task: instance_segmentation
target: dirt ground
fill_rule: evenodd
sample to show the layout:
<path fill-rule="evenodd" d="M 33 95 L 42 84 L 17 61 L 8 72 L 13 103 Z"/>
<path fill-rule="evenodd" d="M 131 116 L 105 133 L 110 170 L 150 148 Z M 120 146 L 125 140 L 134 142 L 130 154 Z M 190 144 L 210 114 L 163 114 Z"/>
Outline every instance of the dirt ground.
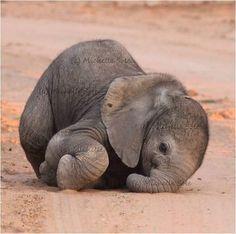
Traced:
<path fill-rule="evenodd" d="M 95 4 L 55 2 L 37 3 L 12 2 L 2 4 L 2 127 L 1 188 L 2 208 L 1 216 L 2 232 L 106 232 L 110 233 L 119 232 L 196 232 L 200 233 L 207 232 L 234 232 L 234 136 L 234 13 L 234 3 L 217 4 L 158 6 L 150 7 L 138 6 L 94 3 Z M 202 166 L 176 194 L 165 193 L 161 194 L 145 194 L 131 193 L 125 190 L 100 191 L 91 189 L 78 192 L 74 191 L 62 191 L 42 184 L 35 176 L 19 144 L 18 125 L 21 112 L 27 99 L 40 76 L 55 56 L 66 48 L 78 42 L 100 38 L 109 38 L 117 40 L 124 44 L 145 71 L 155 71 L 173 74 L 183 82 L 192 96 L 201 102 L 209 115 L 211 136 L 209 146 Z"/>

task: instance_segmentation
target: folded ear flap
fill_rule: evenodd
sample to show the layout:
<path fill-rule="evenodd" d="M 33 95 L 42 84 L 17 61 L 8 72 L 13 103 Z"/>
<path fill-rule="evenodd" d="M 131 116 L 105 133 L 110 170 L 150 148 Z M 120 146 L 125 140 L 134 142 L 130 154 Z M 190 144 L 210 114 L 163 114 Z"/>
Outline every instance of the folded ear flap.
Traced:
<path fill-rule="evenodd" d="M 151 75 L 134 76 L 118 78 L 112 82 L 104 99 L 104 102 L 101 109 L 102 119 L 106 127 L 109 140 L 116 153 L 126 165 L 133 168 L 133 167 L 137 166 L 143 142 L 146 126 L 153 116 L 161 109 L 164 109 L 159 106 L 168 105 L 167 88 L 161 83 L 170 84 L 173 86 L 173 82 L 181 86 L 180 83 L 168 75 L 158 74 L 149 74 Z"/>

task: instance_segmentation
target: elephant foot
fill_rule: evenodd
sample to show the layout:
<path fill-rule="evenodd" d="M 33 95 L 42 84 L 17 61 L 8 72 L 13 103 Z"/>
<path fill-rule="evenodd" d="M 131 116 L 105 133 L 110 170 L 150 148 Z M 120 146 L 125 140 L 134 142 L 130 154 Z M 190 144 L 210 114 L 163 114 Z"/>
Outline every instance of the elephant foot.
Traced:
<path fill-rule="evenodd" d="M 68 154 L 64 155 L 60 160 L 58 166 L 56 178 L 57 178 L 57 184 L 59 188 L 64 189 L 70 189 L 79 190 L 87 187 L 94 186 L 98 183 L 99 179 L 108 167 L 109 162 L 107 153 L 104 147 L 100 146 L 100 150 L 96 151 L 92 150 L 88 150 L 87 152 L 83 152 L 79 153 L 75 156 Z"/>
<path fill-rule="evenodd" d="M 47 184 L 47 185 L 52 186 L 57 186 L 56 175 L 56 171 L 50 167 L 46 161 L 45 161 L 41 163 L 39 169 L 40 174 L 39 176 L 40 180 Z"/>

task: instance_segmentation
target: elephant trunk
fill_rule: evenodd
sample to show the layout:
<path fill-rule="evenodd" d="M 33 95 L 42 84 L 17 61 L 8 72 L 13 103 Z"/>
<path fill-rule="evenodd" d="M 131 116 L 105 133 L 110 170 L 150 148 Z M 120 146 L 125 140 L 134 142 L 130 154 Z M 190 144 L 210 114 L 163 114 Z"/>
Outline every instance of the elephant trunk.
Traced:
<path fill-rule="evenodd" d="M 150 177 L 141 175 L 139 174 L 131 174 L 127 177 L 126 184 L 129 189 L 134 192 L 146 192 L 150 193 L 169 192 L 176 192 L 187 180 L 194 172 L 194 164 L 188 167 L 185 166 L 185 170 L 179 167 L 173 166 L 172 169 L 152 169 L 151 172 Z"/>
<path fill-rule="evenodd" d="M 169 177 L 169 176 L 162 175 L 159 177 L 147 177 L 142 175 L 136 174 L 133 174 L 129 175 L 126 182 L 127 186 L 131 191 L 138 192 L 158 193 L 161 192 L 176 192 L 180 186 L 182 184 L 177 183 L 174 179 Z"/>

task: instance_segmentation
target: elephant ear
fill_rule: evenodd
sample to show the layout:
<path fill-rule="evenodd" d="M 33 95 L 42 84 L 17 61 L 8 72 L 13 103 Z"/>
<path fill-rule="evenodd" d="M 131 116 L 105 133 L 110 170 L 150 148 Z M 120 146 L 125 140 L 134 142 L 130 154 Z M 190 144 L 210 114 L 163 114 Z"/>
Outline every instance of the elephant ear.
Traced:
<path fill-rule="evenodd" d="M 168 83 L 173 87 L 173 82 L 176 83 L 182 87 L 180 83 L 168 75 L 158 74 L 148 74 L 150 75 L 133 76 L 117 78 L 111 83 L 106 95 L 101 109 L 102 119 L 105 125 L 110 143 L 121 160 L 125 164 L 129 167 L 136 167 L 138 163 L 147 124 L 157 112 L 161 112 L 168 103 L 168 99 L 167 90 L 170 90 L 165 87 Z"/>

